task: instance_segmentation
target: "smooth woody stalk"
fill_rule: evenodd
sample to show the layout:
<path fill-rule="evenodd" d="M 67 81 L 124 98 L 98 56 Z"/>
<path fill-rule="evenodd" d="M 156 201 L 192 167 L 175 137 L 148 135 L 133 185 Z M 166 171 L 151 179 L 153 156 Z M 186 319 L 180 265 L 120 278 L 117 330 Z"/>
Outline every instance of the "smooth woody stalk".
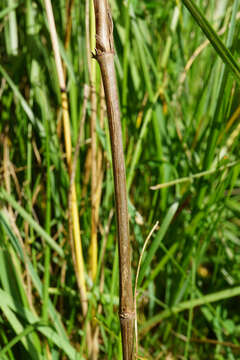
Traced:
<path fill-rule="evenodd" d="M 131 252 L 129 234 L 128 209 L 127 204 L 126 180 L 122 138 L 118 93 L 114 63 L 113 26 L 110 10 L 107 0 L 94 0 L 96 24 L 96 52 L 94 55 L 100 66 L 106 101 L 110 133 L 112 154 L 113 167 L 115 191 L 116 211 L 117 215 L 118 235 L 119 259 L 120 287 L 120 305 L 119 314 L 121 327 L 123 351 L 123 360 L 131 360 L 133 356 L 134 318 L 134 309 L 132 289 L 131 270 Z"/>

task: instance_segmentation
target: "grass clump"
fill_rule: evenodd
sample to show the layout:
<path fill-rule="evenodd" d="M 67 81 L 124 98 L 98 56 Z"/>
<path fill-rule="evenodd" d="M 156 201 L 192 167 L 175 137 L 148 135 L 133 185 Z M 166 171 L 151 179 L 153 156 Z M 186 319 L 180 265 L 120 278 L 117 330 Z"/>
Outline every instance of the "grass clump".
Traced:
<path fill-rule="evenodd" d="M 174 2 L 129 0 L 125 2 L 110 1 L 114 24 L 115 62 L 119 92 L 127 182 L 133 281 L 145 240 L 155 224 L 159 222 L 142 255 L 136 299 L 138 319 L 138 357 L 149 359 L 221 359 L 238 360 L 240 351 L 239 337 L 240 317 L 238 310 L 239 290 L 239 162 L 239 0 Z M 60 1 L 52 3 L 64 83 L 60 82 L 50 35 L 51 31 L 44 2 L 36 0 L 3 0 L 0 5 L 0 135 L 0 182 L 0 359 L 122 359 L 120 326 L 116 315 L 119 303 L 118 260 L 110 138 L 100 72 L 90 56 L 94 41 L 93 2 Z M 82 252 L 82 267 L 80 271 L 76 240 L 72 231 L 79 220 Z M 76 195 L 75 212 L 72 206 L 73 187 Z M 67 148 L 71 139 L 72 147 Z"/>

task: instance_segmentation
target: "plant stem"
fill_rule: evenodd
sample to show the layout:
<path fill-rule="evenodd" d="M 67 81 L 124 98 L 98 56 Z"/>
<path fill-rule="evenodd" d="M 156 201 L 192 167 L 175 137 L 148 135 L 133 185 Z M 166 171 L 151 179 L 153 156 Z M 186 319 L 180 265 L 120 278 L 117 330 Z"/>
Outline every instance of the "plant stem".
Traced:
<path fill-rule="evenodd" d="M 132 359 L 133 353 L 134 313 L 131 272 L 131 252 L 129 234 L 129 230 L 126 183 L 125 169 L 120 116 L 118 93 L 114 63 L 113 26 L 109 6 L 107 0 L 94 0 L 96 23 L 96 54 L 94 55 L 100 66 L 106 101 L 111 141 L 112 156 L 114 179 L 118 234 L 119 262 L 120 286 L 120 308 L 119 313 L 122 337 L 123 355 L 123 360 L 128 360 Z"/>
<path fill-rule="evenodd" d="M 46 136 L 45 141 L 46 163 L 46 209 L 45 228 L 46 232 L 50 235 L 51 229 L 51 184 L 50 153 L 50 147 L 49 142 L 50 144 L 49 123 L 49 119 L 45 118 L 45 122 Z M 43 321 L 47 324 L 48 316 L 48 299 L 49 297 L 48 292 L 50 281 L 50 266 L 51 252 L 49 244 L 45 243 L 45 249 L 44 270 L 45 268 L 44 274 L 43 297 L 43 308 L 42 313 Z"/>
<path fill-rule="evenodd" d="M 17 55 L 18 53 L 18 40 L 17 21 L 16 12 L 14 8 L 13 8 L 11 12 L 9 14 L 9 33 L 10 37 L 9 46 L 10 54 L 13 55 Z M 8 7 L 12 7 L 16 4 L 15 0 L 8 0 Z"/>
<path fill-rule="evenodd" d="M 239 164 L 239 160 L 237 161 L 231 162 L 218 168 L 215 168 L 201 172 L 194 174 L 188 177 L 185 177 L 174 180 L 166 183 L 160 184 L 155 185 L 150 187 L 151 190 L 156 190 L 164 188 L 171 186 L 173 186 L 180 183 L 189 182 L 193 182 L 194 180 L 195 179 L 210 175 L 214 173 L 219 171 L 219 172 L 235 166 Z"/>
<path fill-rule="evenodd" d="M 96 131 L 97 109 L 96 83 L 96 63 L 92 58 L 89 65 L 90 69 L 89 78 L 90 78 L 91 94 L 91 233 L 90 256 L 90 268 L 92 280 L 94 281 L 96 277 L 97 269 L 97 257 L 98 253 L 97 234 L 97 211 L 96 207 L 97 185 L 98 174 L 97 163 L 97 142 Z M 90 42 L 91 48 L 95 47 L 95 32 L 94 10 L 93 1 L 91 0 L 90 5 Z"/>
<path fill-rule="evenodd" d="M 166 309 L 160 313 L 156 315 L 146 322 L 143 325 L 140 329 L 140 334 L 146 333 L 148 331 L 159 323 L 164 319 L 183 311 L 186 310 L 200 306 L 205 305 L 222 300 L 231 298 L 237 296 L 239 296 L 240 292 L 240 285 L 235 287 L 231 288 L 213 293 L 206 295 L 202 295 L 197 298 L 185 301 Z"/>
<path fill-rule="evenodd" d="M 62 114 L 63 118 L 66 157 L 70 178 L 72 171 L 72 148 L 71 137 L 70 120 L 68 106 L 68 99 L 66 89 L 66 85 L 63 67 L 61 59 L 57 35 L 51 0 L 44 0 L 47 16 L 52 44 L 58 77 L 58 80 L 61 93 Z M 80 289 L 81 303 L 84 317 L 86 317 L 88 305 L 87 302 L 87 292 L 84 274 L 85 270 L 80 231 L 80 226 L 78 210 L 76 187 L 74 182 L 70 188 L 71 195 L 70 196 L 70 212 L 69 216 L 72 217 L 69 221 L 70 225 L 72 220 L 72 228 L 76 260 L 77 281 Z M 91 351 L 91 340 L 89 335 L 88 348 L 89 354 Z"/>

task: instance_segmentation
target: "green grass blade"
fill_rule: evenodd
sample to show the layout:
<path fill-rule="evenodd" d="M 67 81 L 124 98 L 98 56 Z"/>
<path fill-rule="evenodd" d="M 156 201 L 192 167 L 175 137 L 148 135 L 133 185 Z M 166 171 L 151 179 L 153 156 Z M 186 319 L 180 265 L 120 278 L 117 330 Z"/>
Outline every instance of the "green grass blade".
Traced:
<path fill-rule="evenodd" d="M 40 333 L 46 337 L 65 352 L 69 357 L 70 359 L 74 360 L 78 358 L 79 360 L 81 359 L 74 348 L 71 345 L 69 341 L 64 338 L 60 337 L 53 329 L 48 326 L 46 326 L 39 324 L 40 319 L 35 315 L 27 309 L 22 307 L 14 300 L 7 293 L 0 289 L 0 307 L 4 308 L 5 310 L 10 308 L 12 310 L 28 321 L 29 324 L 34 324 Z M 21 333 L 24 331 L 22 329 Z"/>
<path fill-rule="evenodd" d="M 31 277 L 32 281 L 38 292 L 42 300 L 43 298 L 43 289 L 42 284 L 39 277 L 34 268 L 34 267 L 27 254 L 23 255 L 23 250 L 20 243 L 19 242 L 18 238 L 14 235 L 3 212 L 1 212 L 1 216 L 0 220 L 5 220 L 2 223 L 3 227 L 8 235 L 11 243 L 17 254 L 25 265 L 26 266 L 27 265 L 29 273 Z M 55 309 L 51 301 L 49 299 L 48 306 L 48 311 L 51 318 L 54 324 L 56 329 L 61 337 L 67 339 L 66 333 L 60 319 L 59 315 Z"/>
<path fill-rule="evenodd" d="M 147 252 L 147 255 L 145 260 L 140 271 L 138 284 L 140 285 L 145 275 L 146 271 L 152 260 L 156 252 L 159 247 L 159 245 L 163 239 L 167 231 L 176 212 L 178 208 L 179 204 L 178 202 L 175 202 L 170 208 L 167 213 L 161 225 L 160 224 L 160 229 L 156 235 L 156 236 Z"/>
<path fill-rule="evenodd" d="M 29 119 L 33 124 L 33 125 L 37 125 L 41 134 L 44 135 L 44 129 L 41 123 L 37 120 L 36 119 L 31 109 L 15 84 L 4 68 L 0 65 L 0 72 L 7 82 L 13 91 L 16 97 L 19 100 L 22 107 Z"/>
<path fill-rule="evenodd" d="M 154 326 L 164 319 L 183 311 L 188 310 L 192 307 L 192 308 L 203 305 L 208 304 L 230 298 L 240 295 L 240 286 L 207 295 L 206 295 L 199 298 L 188 301 L 183 302 L 169 309 L 164 310 L 164 311 L 157 315 L 153 317 L 149 320 L 141 327 L 140 331 L 143 332 L 147 331 Z"/>
<path fill-rule="evenodd" d="M 20 341 L 25 337 L 34 331 L 36 331 L 35 330 L 39 324 L 40 323 L 38 323 L 31 325 L 27 326 L 24 330 L 10 341 L 9 342 L 1 351 L 0 349 L 0 358 L 7 352 L 16 344 Z"/>
<path fill-rule="evenodd" d="M 12 196 L 7 193 L 3 188 L 0 188 L 0 197 L 10 204 L 33 228 L 56 252 L 62 257 L 64 256 L 64 253 L 62 249 L 38 223 L 26 212 L 24 208 L 17 203 Z"/>
<path fill-rule="evenodd" d="M 1 302 L 1 293 L 5 294 L 5 299 L 9 299 L 9 295 L 5 292 L 3 292 L 0 288 L 0 307 L 12 328 L 16 334 L 20 334 L 24 331 L 24 327 L 15 314 L 8 306 L 6 302 L 7 301 Z M 30 338 L 29 339 L 30 334 L 29 333 L 27 339 L 25 334 L 25 336 L 20 338 L 20 340 L 26 350 L 29 354 L 30 359 L 39 360 L 36 349 Z"/>
<path fill-rule="evenodd" d="M 18 35 L 17 17 L 16 14 L 15 9 L 11 9 L 13 10 L 9 13 L 9 42 L 10 54 L 15 55 L 19 54 L 18 53 L 18 42 L 19 44 Z M 8 7 L 14 7 L 16 4 L 16 0 L 8 0 Z"/>
<path fill-rule="evenodd" d="M 9 14 L 11 11 L 16 9 L 19 5 L 19 2 L 18 4 L 14 4 L 8 7 L 1 11 L 0 12 L 0 20 Z"/>
<path fill-rule="evenodd" d="M 223 61 L 223 62 L 227 64 L 235 76 L 238 81 L 240 81 L 240 68 L 237 62 L 228 48 L 224 44 L 213 28 L 202 13 L 196 4 L 191 0 L 181 0 L 185 6 L 190 12 L 195 20 L 201 28 L 216 51 Z"/>
<path fill-rule="evenodd" d="M 178 248 L 178 243 L 174 243 L 165 255 L 157 265 L 155 269 L 152 270 L 149 276 L 144 283 L 142 287 L 144 289 L 146 289 L 149 283 L 154 280 L 159 273 L 159 272 L 163 270 L 164 266 L 168 263 L 169 259 L 174 256 L 175 253 Z"/>

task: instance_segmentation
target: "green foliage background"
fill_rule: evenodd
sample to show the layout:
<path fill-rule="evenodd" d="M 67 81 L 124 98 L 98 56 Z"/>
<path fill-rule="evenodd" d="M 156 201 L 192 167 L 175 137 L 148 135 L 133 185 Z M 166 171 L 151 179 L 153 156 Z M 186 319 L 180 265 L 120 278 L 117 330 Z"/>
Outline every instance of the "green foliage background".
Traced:
<path fill-rule="evenodd" d="M 143 256 L 138 285 L 138 312 L 139 356 L 145 359 L 240 359 L 239 267 L 240 261 L 239 216 L 240 212 L 239 169 L 239 38 L 239 0 L 129 1 L 111 0 L 111 6 L 113 15 L 117 73 L 122 114 L 123 135 L 129 197 L 129 207 L 134 279 L 144 241 L 155 223 L 159 220 L 159 230 L 153 235 Z M 68 197 L 69 179 L 64 156 L 63 136 L 57 133 L 61 115 L 60 93 L 43 0 L 2 0 L 0 6 L 0 182 L 0 333 L 0 359 L 76 359 L 87 358 L 85 326 L 90 321 L 99 326 L 99 359 L 121 359 L 120 329 L 117 315 L 118 295 L 118 261 L 115 218 L 109 223 L 109 215 L 114 207 L 114 199 L 109 136 L 106 117 L 105 128 L 101 129 L 98 115 L 97 124 L 98 149 L 103 149 L 103 186 L 101 199 L 98 240 L 100 250 L 97 281 L 93 285 L 87 272 L 89 310 L 87 319 L 83 319 L 69 241 L 68 226 Z M 85 20 L 85 1 L 75 1 L 72 13 L 72 31 L 69 51 L 63 50 L 66 27 L 66 1 L 60 0 L 53 4 L 62 58 L 67 68 L 67 86 L 70 109 L 73 148 L 76 144 L 82 110 L 84 85 L 89 83 L 87 63 Z M 80 150 L 76 178 L 84 256 L 87 265 L 91 230 L 91 217 L 90 184 L 82 191 L 86 183 L 87 157 L 90 141 L 90 123 L 91 107 L 89 102 L 84 130 L 84 143 Z M 47 265 L 50 269 L 48 322 L 42 321 L 43 295 L 43 278 Z M 49 173 L 51 213 L 48 235 L 46 220 L 47 195 L 45 195 Z M 51 249 L 50 264 L 43 263 L 47 242 Z M 176 181 L 159 190 L 151 190 L 150 186 Z M 104 275 L 104 291 L 99 290 L 101 268 Z M 101 257 L 104 236 L 108 240 L 102 262 Z M 97 70 L 97 96 L 100 92 L 100 74 Z M 103 306 L 101 313 L 97 311 L 99 303 Z"/>

